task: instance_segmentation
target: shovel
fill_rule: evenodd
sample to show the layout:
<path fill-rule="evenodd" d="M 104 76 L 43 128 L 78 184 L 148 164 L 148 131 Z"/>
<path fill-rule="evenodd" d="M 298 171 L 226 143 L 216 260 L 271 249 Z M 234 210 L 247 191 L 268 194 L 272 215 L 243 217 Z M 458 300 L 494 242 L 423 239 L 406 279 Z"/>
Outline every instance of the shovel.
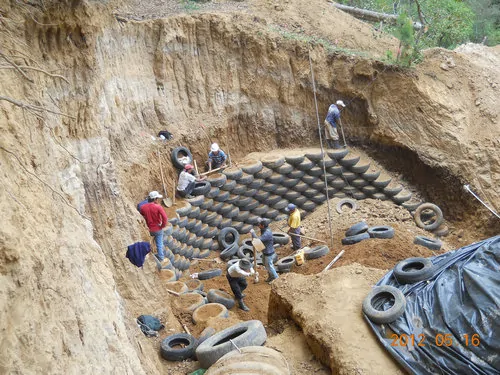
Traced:
<path fill-rule="evenodd" d="M 160 165 L 161 178 L 163 186 L 164 195 L 163 204 L 167 207 L 171 207 L 173 204 L 171 199 L 167 197 L 166 187 L 165 184 L 162 166 L 161 159 L 159 151 L 158 150 L 159 167 Z"/>
<path fill-rule="evenodd" d="M 259 275 L 257 271 L 257 252 L 261 251 L 265 249 L 265 246 L 260 239 L 256 238 L 254 238 L 253 240 L 252 238 L 252 243 L 254 251 L 254 266 L 255 272 L 254 283 L 258 283 L 259 281 Z"/>

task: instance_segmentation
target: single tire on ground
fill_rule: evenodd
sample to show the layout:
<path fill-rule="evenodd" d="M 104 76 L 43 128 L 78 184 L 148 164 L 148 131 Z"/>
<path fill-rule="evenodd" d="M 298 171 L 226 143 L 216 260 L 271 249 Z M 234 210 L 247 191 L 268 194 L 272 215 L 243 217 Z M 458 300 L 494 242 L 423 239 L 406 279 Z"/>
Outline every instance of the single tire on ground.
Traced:
<path fill-rule="evenodd" d="M 197 308 L 193 313 L 192 318 L 194 323 L 197 324 L 203 323 L 212 318 L 226 318 L 229 316 L 227 308 L 223 305 L 219 303 L 208 303 Z M 199 357 L 197 351 L 197 355 L 199 359 Z"/>
<path fill-rule="evenodd" d="M 380 286 L 374 287 L 363 301 L 362 309 L 366 316 L 373 322 L 377 324 L 385 324 L 390 323 L 396 320 L 404 314 L 406 306 L 406 301 L 405 297 L 401 291 L 395 287 L 385 285 L 387 286 Z M 394 301 L 391 307 L 386 310 L 381 310 L 383 304 L 389 300 L 390 302 Z"/>
<path fill-rule="evenodd" d="M 199 272 L 198 275 L 198 279 L 201 280 L 205 280 L 210 279 L 214 277 L 220 276 L 222 274 L 222 270 L 218 268 L 214 269 L 212 269 L 205 271 Z"/>
<path fill-rule="evenodd" d="M 351 245 L 362 241 L 370 238 L 370 235 L 366 232 L 347 237 L 342 239 L 342 244 L 345 245 Z"/>
<path fill-rule="evenodd" d="M 243 322 L 235 325 L 217 333 L 206 340 L 196 349 L 196 354 L 202 368 L 209 368 L 223 356 L 228 353 L 234 350 L 234 345 L 239 348 L 243 348 L 249 346 L 259 346 L 264 344 L 267 339 L 267 334 L 261 321 L 253 320 Z"/>
<path fill-rule="evenodd" d="M 373 226 L 375 227 L 370 227 L 368 230 L 368 234 L 369 234 L 371 238 L 386 239 L 390 239 L 394 237 L 394 230 L 392 227 L 388 226 Z"/>
<path fill-rule="evenodd" d="M 319 258 L 326 255 L 329 251 L 329 250 L 328 246 L 324 245 L 320 245 L 309 249 L 306 249 L 304 252 L 305 259 L 307 260 Z"/>
<path fill-rule="evenodd" d="M 443 220 L 443 215 L 441 210 L 438 206 L 431 203 L 422 203 L 416 210 L 414 216 L 415 221 L 417 225 L 421 228 L 429 231 L 433 230 L 437 228 L 442 224 Z M 434 221 L 428 224 L 424 223 L 421 217 L 422 213 L 426 210 L 430 210 L 434 212 L 436 217 Z"/>
<path fill-rule="evenodd" d="M 414 244 L 420 245 L 428 248 L 431 250 L 440 250 L 442 246 L 442 242 L 438 239 L 434 239 L 422 236 L 416 236 L 414 240 Z"/>
<path fill-rule="evenodd" d="M 197 346 L 197 340 L 193 336 L 186 333 L 178 333 L 173 335 L 169 336 L 162 340 L 160 348 L 160 353 L 163 358 L 169 361 L 182 361 L 191 358 L 195 353 L 195 349 Z"/>
<path fill-rule="evenodd" d="M 368 225 L 364 220 L 353 225 L 345 232 L 345 236 L 347 237 L 359 234 L 368 230 Z"/>
<path fill-rule="evenodd" d="M 239 234 L 237 230 L 231 227 L 228 227 L 221 229 L 218 235 L 218 241 L 221 248 L 226 248 L 239 243 Z"/>
<path fill-rule="evenodd" d="M 434 273 L 434 265 L 429 259 L 425 258 L 416 257 L 414 258 L 409 258 L 398 263 L 393 269 L 393 273 L 398 282 L 404 284 L 414 283 L 426 280 L 432 277 Z"/>
<path fill-rule="evenodd" d="M 288 234 L 284 233 L 273 232 L 272 234 L 273 238 L 273 242 L 276 244 L 285 245 L 289 243 L 290 241 L 290 237 Z"/>
<path fill-rule="evenodd" d="M 183 170 L 186 163 L 181 163 L 180 158 L 187 156 L 188 156 L 190 160 L 188 163 L 192 163 L 193 159 L 191 152 L 185 147 L 180 146 L 182 147 L 177 147 L 172 150 L 171 155 L 171 159 L 173 164 L 177 169 L 182 170 Z"/>
<path fill-rule="evenodd" d="M 344 213 L 343 208 L 345 206 L 350 207 L 350 208 L 349 212 L 354 211 L 357 209 L 357 205 L 356 201 L 352 199 L 347 198 L 339 201 L 336 206 L 336 211 L 340 214 Z"/>
<path fill-rule="evenodd" d="M 210 303 L 218 303 L 224 305 L 227 309 L 231 309 L 235 306 L 235 301 L 232 295 L 221 290 L 215 289 L 210 289 L 207 293 L 207 298 Z"/>

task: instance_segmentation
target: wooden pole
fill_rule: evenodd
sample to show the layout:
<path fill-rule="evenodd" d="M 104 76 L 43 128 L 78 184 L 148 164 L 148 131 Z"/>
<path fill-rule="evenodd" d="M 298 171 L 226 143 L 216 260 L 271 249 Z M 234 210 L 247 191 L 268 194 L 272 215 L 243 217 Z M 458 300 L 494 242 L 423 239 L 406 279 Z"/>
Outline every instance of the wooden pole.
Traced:
<path fill-rule="evenodd" d="M 281 231 L 290 235 L 291 236 L 295 236 L 308 239 L 327 244 L 327 242 L 325 241 L 310 237 L 302 235 L 295 234 L 293 233 L 289 233 L 285 231 L 281 228 L 280 229 Z"/>
<path fill-rule="evenodd" d="M 202 176 L 210 174 L 221 170 L 225 168 L 215 168 L 217 169 L 213 169 L 207 172 L 205 172 L 198 175 L 201 176 Z"/>
<path fill-rule="evenodd" d="M 199 173 L 196 160 L 194 160 L 195 171 L 197 176 L 199 176 Z"/>
<path fill-rule="evenodd" d="M 172 191 L 173 197 L 172 195 L 173 202 L 174 207 L 176 203 L 175 204 L 176 196 L 176 185 L 174 182 L 173 187 L 173 193 Z"/>

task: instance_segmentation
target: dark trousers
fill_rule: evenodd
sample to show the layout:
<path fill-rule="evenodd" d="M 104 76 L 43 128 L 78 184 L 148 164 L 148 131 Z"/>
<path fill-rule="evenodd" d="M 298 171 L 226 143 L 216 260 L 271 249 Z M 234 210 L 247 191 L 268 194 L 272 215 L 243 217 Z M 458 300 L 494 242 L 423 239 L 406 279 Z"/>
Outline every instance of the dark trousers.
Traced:
<path fill-rule="evenodd" d="M 186 190 L 179 190 L 178 192 L 181 197 L 185 197 L 186 195 L 190 195 L 194 189 L 195 185 L 195 184 L 194 180 L 193 182 L 190 182 L 186 188 L 184 189 Z"/>
<path fill-rule="evenodd" d="M 300 227 L 293 229 L 291 229 L 290 234 L 291 234 L 292 246 L 293 250 L 297 250 L 301 248 L 301 237 L 295 236 L 292 234 L 296 234 L 300 235 Z"/>
<path fill-rule="evenodd" d="M 242 299 L 242 293 L 247 287 L 247 282 L 245 277 L 234 278 L 227 274 L 227 279 L 230 285 L 232 291 L 236 299 Z"/>

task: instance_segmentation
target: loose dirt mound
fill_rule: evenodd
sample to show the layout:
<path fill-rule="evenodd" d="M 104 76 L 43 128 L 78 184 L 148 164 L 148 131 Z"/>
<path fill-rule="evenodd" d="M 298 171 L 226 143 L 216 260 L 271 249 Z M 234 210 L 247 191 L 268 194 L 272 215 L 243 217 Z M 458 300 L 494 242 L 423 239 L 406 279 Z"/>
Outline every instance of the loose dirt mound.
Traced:
<path fill-rule="evenodd" d="M 374 283 L 384 275 L 385 271 L 364 267 L 358 264 L 348 266 L 329 271 L 322 275 L 308 276 L 289 274 L 277 280 L 273 286 L 270 300 L 269 317 L 271 322 L 279 319 L 290 318 L 301 326 L 309 346 L 317 358 L 332 369 L 332 373 L 345 374 L 404 374 L 379 343 L 364 321 L 361 310 L 362 302 Z"/>

